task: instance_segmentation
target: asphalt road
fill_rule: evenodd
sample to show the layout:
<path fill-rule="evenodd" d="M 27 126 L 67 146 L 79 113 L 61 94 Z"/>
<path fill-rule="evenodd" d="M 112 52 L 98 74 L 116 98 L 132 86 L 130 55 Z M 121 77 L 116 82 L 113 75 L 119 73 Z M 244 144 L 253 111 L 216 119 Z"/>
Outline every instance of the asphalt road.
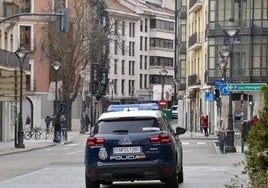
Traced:
<path fill-rule="evenodd" d="M 83 164 L 84 156 L 84 150 L 86 135 L 82 135 L 74 139 L 73 143 L 65 145 L 60 145 L 33 151 L 2 156 L 0 158 L 0 188 L 46 188 L 50 187 L 57 188 L 81 188 L 85 187 L 84 178 L 84 168 Z M 235 167 L 234 164 L 237 164 L 243 160 L 243 154 L 238 153 L 230 154 L 219 154 L 216 152 L 213 140 L 207 140 L 201 139 L 199 140 L 187 139 L 182 140 L 184 151 L 184 183 L 179 185 L 180 188 L 220 188 L 229 183 L 231 179 L 236 175 L 240 175 L 243 166 Z M 165 188 L 164 184 L 157 181 L 151 182 L 117 182 L 111 186 L 100 186 L 104 188 Z"/>

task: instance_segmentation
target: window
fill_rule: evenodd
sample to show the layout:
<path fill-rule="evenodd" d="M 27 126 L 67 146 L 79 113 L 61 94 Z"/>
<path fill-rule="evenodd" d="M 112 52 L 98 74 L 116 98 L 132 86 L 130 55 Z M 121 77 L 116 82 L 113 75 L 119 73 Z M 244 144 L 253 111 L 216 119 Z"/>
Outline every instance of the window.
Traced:
<path fill-rule="evenodd" d="M 134 74 L 135 70 L 134 72 L 135 62 L 133 61 L 129 61 L 129 75 L 134 75 Z"/>
<path fill-rule="evenodd" d="M 148 88 L 147 83 L 147 79 L 148 75 L 145 74 L 144 77 L 144 88 Z"/>
<path fill-rule="evenodd" d="M 144 31 L 143 30 L 143 20 L 140 20 L 140 32 Z"/>
<path fill-rule="evenodd" d="M 115 19 L 114 26 L 115 35 L 118 35 L 118 21 L 116 20 Z"/>
<path fill-rule="evenodd" d="M 143 38 L 144 37 L 140 36 L 140 50 L 143 50 Z"/>
<path fill-rule="evenodd" d="M 149 19 L 145 18 L 145 31 L 147 34 L 148 30 L 148 20 Z"/>
<path fill-rule="evenodd" d="M 4 16 L 7 17 L 14 15 L 19 13 L 19 6 L 13 3 L 12 4 L 8 3 L 4 3 Z"/>
<path fill-rule="evenodd" d="M 140 85 L 140 89 L 144 88 L 143 87 L 143 76 L 144 75 L 140 74 L 140 81 L 139 79 L 140 83 L 139 81 Z"/>
<path fill-rule="evenodd" d="M 145 48 L 145 51 L 147 51 L 147 45 L 148 37 L 145 37 L 145 46 L 144 44 Z"/>
<path fill-rule="evenodd" d="M 54 5 L 55 9 L 61 8 L 65 8 L 66 6 L 66 1 L 64 0 L 54 0 Z"/>
<path fill-rule="evenodd" d="M 118 40 L 115 40 L 114 43 L 114 54 L 117 55 L 118 53 Z"/>
<path fill-rule="evenodd" d="M 31 11 L 31 0 L 22 0 L 22 3 L 20 9 L 20 13 L 30 13 Z"/>
<path fill-rule="evenodd" d="M 144 59 L 144 69 L 147 70 L 147 68 L 148 56 L 145 56 Z"/>
<path fill-rule="evenodd" d="M 130 119 L 126 120 L 127 119 L 118 120 L 100 121 L 99 123 L 94 130 L 95 133 L 104 134 L 114 134 L 114 131 L 119 130 L 125 130 L 129 133 L 136 133 L 143 132 L 143 128 L 146 127 L 159 127 L 161 130 L 161 126 L 158 123 L 156 119 L 152 118 L 141 119 L 133 118 L 134 119 Z"/>
<path fill-rule="evenodd" d="M 125 94 L 124 88 L 125 90 L 125 80 L 123 80 L 125 79 L 121 80 L 121 94 L 125 95 L 123 94 Z"/>
<path fill-rule="evenodd" d="M 122 36 L 125 36 L 125 21 L 122 21 Z"/>
<path fill-rule="evenodd" d="M 118 62 L 119 61 L 115 59 L 114 62 L 114 74 L 117 74 Z"/>
<path fill-rule="evenodd" d="M 129 37 L 135 37 L 135 23 L 131 23 L 130 21 L 129 26 Z"/>
<path fill-rule="evenodd" d="M 124 75 L 125 73 L 124 69 L 125 71 L 125 60 L 122 60 L 121 69 L 121 74 Z"/>
<path fill-rule="evenodd" d="M 31 26 L 20 26 L 20 43 L 23 44 L 23 47 L 28 50 L 31 50 Z"/>
<path fill-rule="evenodd" d="M 143 57 L 144 56 L 140 55 L 140 68 L 142 71 L 143 67 Z"/>
<path fill-rule="evenodd" d="M 169 49 L 173 49 L 173 40 L 164 39 L 158 38 L 150 38 L 150 47 L 156 47 Z"/>
<path fill-rule="evenodd" d="M 114 93 L 117 94 L 118 93 L 117 89 L 118 81 L 117 79 L 114 79 Z"/>
<path fill-rule="evenodd" d="M 150 21 L 150 28 L 153 29 L 158 29 L 170 31 L 174 31 L 174 23 L 172 22 L 160 20 L 152 19 Z"/>
<path fill-rule="evenodd" d="M 122 52 L 121 50 L 122 55 L 125 55 L 125 41 L 122 41 L 122 50 L 121 48 Z"/>

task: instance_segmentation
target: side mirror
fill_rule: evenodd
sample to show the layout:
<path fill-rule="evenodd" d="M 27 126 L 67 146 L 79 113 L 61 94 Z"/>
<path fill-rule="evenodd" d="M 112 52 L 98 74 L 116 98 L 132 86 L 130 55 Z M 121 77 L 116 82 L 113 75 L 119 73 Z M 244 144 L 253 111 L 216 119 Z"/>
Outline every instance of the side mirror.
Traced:
<path fill-rule="evenodd" d="M 180 127 L 176 127 L 176 135 L 184 134 L 186 131 L 184 128 Z"/>

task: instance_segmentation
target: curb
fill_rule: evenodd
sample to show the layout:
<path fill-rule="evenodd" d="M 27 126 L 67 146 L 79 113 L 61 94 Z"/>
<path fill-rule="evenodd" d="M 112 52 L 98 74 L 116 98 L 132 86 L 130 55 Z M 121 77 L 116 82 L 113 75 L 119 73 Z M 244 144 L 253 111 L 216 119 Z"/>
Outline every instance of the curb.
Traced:
<path fill-rule="evenodd" d="M 58 145 L 57 143 L 51 142 L 53 143 L 48 143 L 38 144 L 31 146 L 30 146 L 26 148 L 14 148 L 1 151 L 0 152 L 0 156 L 7 155 L 11 154 L 18 153 L 26 152 L 39 149 L 50 147 Z M 72 140 L 68 140 L 68 141 L 61 143 L 59 143 L 59 145 L 63 145 L 72 143 L 73 142 Z"/>

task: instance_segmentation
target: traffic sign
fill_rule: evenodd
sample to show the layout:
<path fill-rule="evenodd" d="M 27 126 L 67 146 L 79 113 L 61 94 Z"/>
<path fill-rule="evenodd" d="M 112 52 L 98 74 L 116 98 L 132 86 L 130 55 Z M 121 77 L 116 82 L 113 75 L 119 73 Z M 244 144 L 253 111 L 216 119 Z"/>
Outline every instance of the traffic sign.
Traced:
<path fill-rule="evenodd" d="M 159 101 L 159 106 L 162 108 L 166 108 L 167 102 L 166 100 L 162 99 Z"/>
<path fill-rule="evenodd" d="M 223 84 L 224 82 L 224 80 L 215 80 L 214 82 L 214 86 L 219 86 Z"/>
<path fill-rule="evenodd" d="M 205 100 L 208 101 L 214 101 L 215 100 L 215 96 L 213 92 L 206 92 L 205 95 Z"/>
<path fill-rule="evenodd" d="M 220 93 L 223 95 L 228 95 L 229 93 L 229 91 L 227 89 L 227 84 L 223 84 L 219 86 Z"/>
<path fill-rule="evenodd" d="M 242 83 L 240 84 L 227 84 L 227 90 L 230 91 L 257 91 L 261 90 L 262 87 L 266 85 L 266 83 Z"/>

